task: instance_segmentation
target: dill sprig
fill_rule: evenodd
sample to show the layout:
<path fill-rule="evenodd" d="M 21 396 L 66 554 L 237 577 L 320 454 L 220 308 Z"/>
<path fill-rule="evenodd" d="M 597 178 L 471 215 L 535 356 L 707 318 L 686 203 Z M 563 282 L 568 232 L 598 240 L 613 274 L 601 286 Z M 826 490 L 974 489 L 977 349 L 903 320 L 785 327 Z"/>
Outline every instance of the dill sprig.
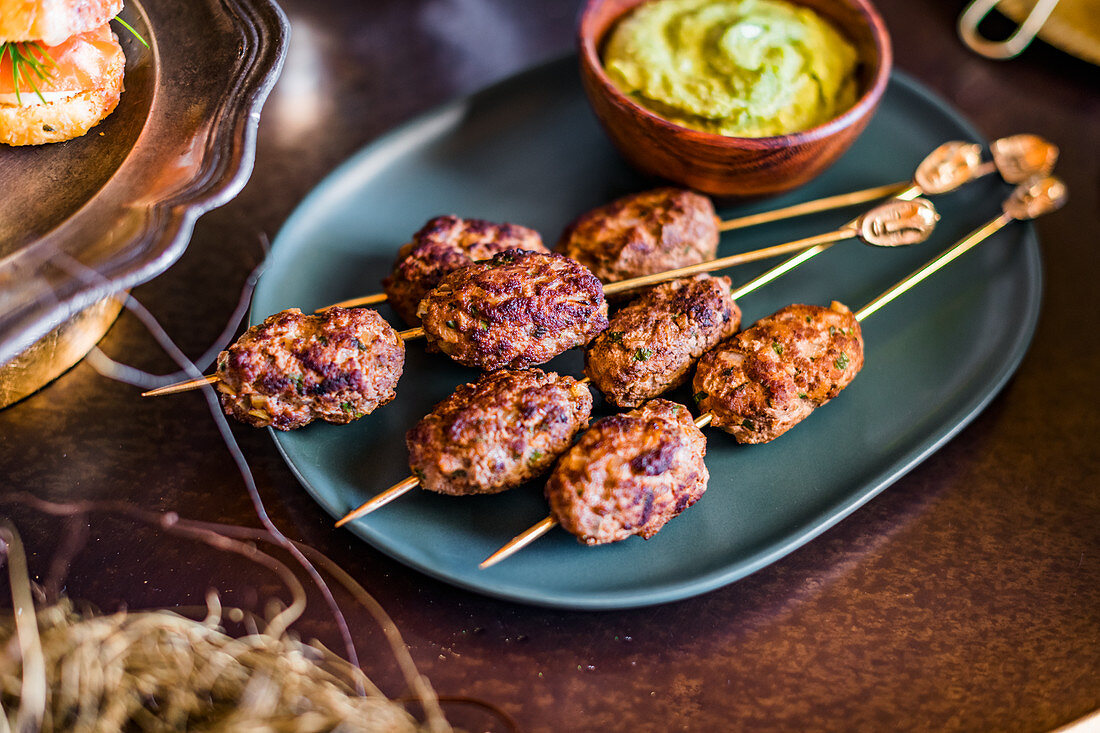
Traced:
<path fill-rule="evenodd" d="M 25 80 L 44 105 L 47 101 L 35 81 L 47 81 L 57 63 L 41 44 L 35 41 L 0 43 L 0 65 L 6 56 L 11 59 L 12 75 L 17 105 L 22 105 L 20 88 Z M 129 24 L 117 15 L 114 19 L 135 37 L 140 43 L 149 48 L 148 42 Z"/>
<path fill-rule="evenodd" d="M 124 27 L 128 31 L 142 44 L 147 48 L 149 48 L 148 42 L 130 25 L 119 16 L 115 16 L 114 20 Z"/>
<path fill-rule="evenodd" d="M 6 55 L 11 59 L 13 81 L 17 104 L 22 104 L 20 89 L 24 79 L 44 104 L 47 102 L 36 84 L 35 77 L 42 81 L 47 79 L 56 63 L 46 50 L 37 42 L 5 42 L 0 44 L 0 64 Z"/>

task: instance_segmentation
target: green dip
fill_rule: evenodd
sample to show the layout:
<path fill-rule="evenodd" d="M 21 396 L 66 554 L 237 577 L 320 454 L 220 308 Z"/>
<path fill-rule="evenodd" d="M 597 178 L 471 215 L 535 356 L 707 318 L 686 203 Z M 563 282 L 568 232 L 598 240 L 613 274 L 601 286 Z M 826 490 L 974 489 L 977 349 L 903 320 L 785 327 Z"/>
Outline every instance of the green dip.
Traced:
<path fill-rule="evenodd" d="M 638 7 L 616 25 L 604 49 L 604 65 L 612 82 L 636 101 L 670 122 L 708 132 L 739 137 L 764 137 L 806 130 L 833 118 L 856 103 L 856 51 L 834 28 L 810 9 L 779 0 L 653 0 Z"/>

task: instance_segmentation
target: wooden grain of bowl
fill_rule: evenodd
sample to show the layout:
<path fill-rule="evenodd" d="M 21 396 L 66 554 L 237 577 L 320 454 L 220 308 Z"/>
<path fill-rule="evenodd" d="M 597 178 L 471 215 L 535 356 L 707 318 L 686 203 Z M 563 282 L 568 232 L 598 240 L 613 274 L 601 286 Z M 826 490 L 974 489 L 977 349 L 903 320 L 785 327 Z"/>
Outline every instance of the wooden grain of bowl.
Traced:
<path fill-rule="evenodd" d="M 690 129 L 668 121 L 641 106 L 614 86 L 603 69 L 600 56 L 604 39 L 619 18 L 645 0 L 589 0 L 581 15 L 578 32 L 582 81 L 590 103 L 608 135 L 624 157 L 638 170 L 714 196 L 734 198 L 756 197 L 780 193 L 806 183 L 824 171 L 846 151 L 868 124 L 885 91 L 892 63 L 892 47 L 883 21 L 869 0 L 791 0 L 812 9 L 833 24 L 856 47 L 861 61 L 858 70 L 861 93 L 855 105 L 827 123 L 798 133 L 762 138 L 729 137 Z"/>

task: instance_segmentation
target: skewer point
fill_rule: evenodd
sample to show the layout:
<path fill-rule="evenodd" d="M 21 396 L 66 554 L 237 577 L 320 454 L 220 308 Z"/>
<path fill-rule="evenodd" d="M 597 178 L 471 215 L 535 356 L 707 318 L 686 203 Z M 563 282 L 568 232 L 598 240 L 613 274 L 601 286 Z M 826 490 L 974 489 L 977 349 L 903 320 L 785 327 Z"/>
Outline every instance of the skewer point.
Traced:
<path fill-rule="evenodd" d="M 339 528 L 353 520 L 366 515 L 386 505 L 419 485 L 419 481 L 416 476 L 410 476 L 369 500 L 344 516 L 335 523 L 335 527 Z"/>
<path fill-rule="evenodd" d="M 554 517 L 550 516 L 542 520 L 511 540 L 479 564 L 479 569 L 485 569 L 492 566 L 509 557 L 533 542 L 554 528 L 558 523 Z"/>
<path fill-rule="evenodd" d="M 220 378 L 216 375 L 209 375 L 197 379 L 193 379 L 153 389 L 142 393 L 141 397 L 155 397 L 195 390 L 200 388 L 208 384 L 216 384 Z"/>

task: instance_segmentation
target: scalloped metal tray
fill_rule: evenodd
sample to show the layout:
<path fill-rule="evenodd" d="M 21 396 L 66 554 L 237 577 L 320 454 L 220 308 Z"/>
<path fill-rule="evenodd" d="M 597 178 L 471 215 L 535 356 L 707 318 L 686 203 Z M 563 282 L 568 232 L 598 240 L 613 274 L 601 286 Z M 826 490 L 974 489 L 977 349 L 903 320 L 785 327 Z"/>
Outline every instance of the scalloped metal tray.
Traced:
<path fill-rule="evenodd" d="M 186 247 L 198 216 L 229 201 L 241 190 L 252 171 L 259 112 L 282 67 L 289 37 L 289 23 L 272 0 L 129 0 L 121 16 L 150 42 L 148 49 L 123 30 L 117 29 L 127 56 L 126 89 L 114 114 L 81 138 L 59 144 L 21 148 L 0 147 L 0 301 L 0 364 L 6 363 L 65 320 L 101 299 L 153 278 L 178 259 Z"/>

